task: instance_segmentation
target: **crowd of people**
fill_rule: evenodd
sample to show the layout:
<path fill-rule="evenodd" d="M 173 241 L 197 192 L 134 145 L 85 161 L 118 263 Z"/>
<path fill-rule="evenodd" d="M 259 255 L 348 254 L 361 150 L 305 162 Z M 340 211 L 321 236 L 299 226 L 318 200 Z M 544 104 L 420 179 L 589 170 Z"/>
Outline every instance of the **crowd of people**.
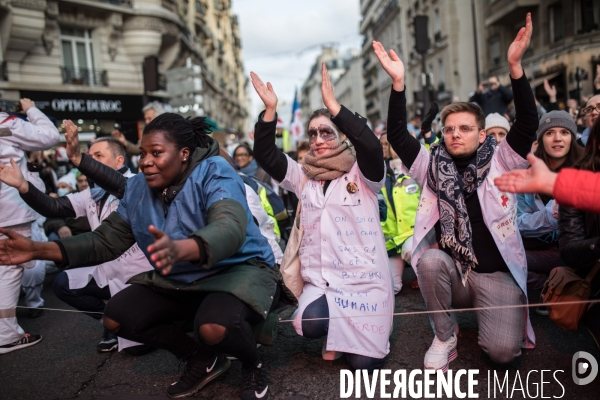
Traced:
<path fill-rule="evenodd" d="M 254 128 L 254 145 L 241 144 L 229 155 L 211 135 L 211 127 L 203 117 L 187 119 L 151 103 L 143 109 L 146 125 L 139 143 L 128 142 L 119 130 L 93 141 L 83 153 L 75 124 L 65 120 L 65 144 L 52 160 L 42 152 L 58 144 L 59 132 L 28 98 L 21 101 L 26 120 L 0 112 L 0 355 L 37 344 L 43 336 L 22 331 L 15 316 L 21 289 L 32 318 L 43 314 L 42 284 L 49 264 L 59 270 L 52 287 L 58 299 L 104 323 L 97 351 L 125 351 L 137 357 L 161 347 L 187 363 L 181 378 L 166 389 L 170 398 L 190 397 L 227 370 L 235 358 L 242 363 L 241 399 L 269 398 L 270 377 L 258 346 L 274 343 L 280 311 L 296 306 L 292 319 L 297 334 L 310 339 L 325 337 L 322 354 L 327 361 L 344 357 L 350 368 L 372 371 L 384 367 L 389 350 L 395 302 L 402 296 L 404 270 L 410 265 L 418 275 L 409 287 L 421 291 L 433 330 L 432 344 L 424 355 L 424 368 L 446 371 L 457 356 L 458 324 L 450 308 L 477 308 L 478 344 L 492 362 L 505 365 L 535 346 L 535 334 L 529 318 L 528 293 L 540 290 L 554 266 L 569 265 L 584 278 L 600 255 L 600 223 L 598 206 L 600 155 L 600 95 L 591 96 L 581 110 L 559 110 L 555 88 L 545 83 L 551 104 L 541 111 L 520 62 L 530 43 L 533 28 L 530 14 L 507 52 L 512 88 L 503 87 L 495 76 L 481 84 L 469 102 L 453 102 L 440 110 L 435 102 L 422 119 L 407 120 L 404 65 L 395 52 L 373 41 L 373 52 L 392 81 L 386 131 L 377 137 L 364 117 L 337 103 L 326 66 L 322 65 L 322 108 L 308 117 L 306 142 L 299 143 L 295 152 L 285 154 L 276 144 L 278 98 L 272 85 L 251 72 L 251 83 L 265 106 Z M 600 336 L 600 306 L 589 307 L 583 321 L 597 341 Z M 280 266 L 296 265 L 300 289 L 282 276 Z M 301 235 L 297 254 L 289 254 L 295 231 Z M 136 155 L 138 172 L 129 160 Z M 598 277 L 592 292 L 598 297 Z M 285 261 L 296 256 L 298 264 Z"/>

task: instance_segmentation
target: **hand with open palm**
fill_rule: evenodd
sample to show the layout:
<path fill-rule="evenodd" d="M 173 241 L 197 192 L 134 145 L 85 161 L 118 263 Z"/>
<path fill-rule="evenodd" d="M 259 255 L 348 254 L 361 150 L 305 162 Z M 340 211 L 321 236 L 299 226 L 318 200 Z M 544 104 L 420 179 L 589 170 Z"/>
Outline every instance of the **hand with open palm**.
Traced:
<path fill-rule="evenodd" d="M 275 119 L 277 105 L 278 99 L 270 82 L 265 85 L 256 73 L 252 72 L 250 74 L 252 84 L 265 106 L 266 110 L 263 119 L 265 122 L 269 122 Z"/>
<path fill-rule="evenodd" d="M 4 235 L 6 238 L 0 241 L 0 265 L 4 265 L 8 266 L 21 264 L 33 260 L 34 242 L 27 238 L 15 232 L 6 229 L 0 228 L 0 235 Z"/>
<path fill-rule="evenodd" d="M 67 155 L 73 164 L 78 167 L 81 161 L 82 157 L 79 141 L 78 131 L 78 127 L 70 120 L 65 120 L 65 136 Z"/>
<path fill-rule="evenodd" d="M 17 189 L 22 194 L 26 193 L 29 189 L 29 184 L 25 179 L 20 168 L 11 157 L 10 161 L 11 167 L 0 164 L 0 180 L 4 183 Z"/>
<path fill-rule="evenodd" d="M 523 70 L 521 65 L 521 61 L 525 52 L 529 47 L 533 30 L 532 25 L 531 13 L 528 13 L 526 17 L 526 26 L 520 29 L 515 39 L 510 46 L 507 53 L 509 66 L 510 70 L 510 74 L 513 79 L 519 79 L 523 74 Z"/>
<path fill-rule="evenodd" d="M 380 42 L 373 41 L 373 46 L 374 52 L 383 68 L 393 80 L 393 84 L 394 90 L 399 91 L 404 90 L 404 86 L 405 68 L 403 63 L 395 52 L 394 50 L 390 50 L 388 54 L 383 46 Z"/>
<path fill-rule="evenodd" d="M 557 174 L 549 170 L 544 161 L 536 157 L 531 153 L 527 155 L 527 159 L 532 168 L 513 170 L 505 173 L 499 177 L 494 179 L 494 183 L 501 191 L 513 193 L 542 193 L 548 195 L 552 195 Z"/>
<path fill-rule="evenodd" d="M 332 116 L 336 116 L 341 109 L 341 107 L 335 98 L 333 85 L 331 82 L 325 63 L 322 63 L 322 82 L 321 87 L 323 103 L 330 112 Z"/>

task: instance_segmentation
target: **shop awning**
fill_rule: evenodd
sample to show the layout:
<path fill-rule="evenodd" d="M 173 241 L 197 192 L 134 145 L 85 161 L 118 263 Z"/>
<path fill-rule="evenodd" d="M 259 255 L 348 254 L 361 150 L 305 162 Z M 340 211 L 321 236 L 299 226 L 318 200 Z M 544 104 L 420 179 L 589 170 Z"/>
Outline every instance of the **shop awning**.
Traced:
<path fill-rule="evenodd" d="M 538 86 L 543 84 L 544 80 L 550 80 L 563 73 L 565 71 L 563 70 L 560 71 L 551 73 L 534 79 L 529 82 L 531 88 L 535 88 Z"/>

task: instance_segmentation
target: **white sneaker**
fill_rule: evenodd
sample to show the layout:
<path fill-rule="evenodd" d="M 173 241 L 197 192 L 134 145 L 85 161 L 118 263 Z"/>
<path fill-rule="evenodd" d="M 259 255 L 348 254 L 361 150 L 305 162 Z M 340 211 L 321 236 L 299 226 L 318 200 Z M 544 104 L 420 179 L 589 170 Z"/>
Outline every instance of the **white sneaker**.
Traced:
<path fill-rule="evenodd" d="M 434 369 L 436 370 L 440 369 L 445 373 L 448 369 L 449 363 L 457 358 L 457 339 L 455 335 L 452 335 L 448 340 L 444 342 L 440 340 L 435 336 L 432 344 L 426 354 L 424 360 L 424 367 L 427 369 Z"/>

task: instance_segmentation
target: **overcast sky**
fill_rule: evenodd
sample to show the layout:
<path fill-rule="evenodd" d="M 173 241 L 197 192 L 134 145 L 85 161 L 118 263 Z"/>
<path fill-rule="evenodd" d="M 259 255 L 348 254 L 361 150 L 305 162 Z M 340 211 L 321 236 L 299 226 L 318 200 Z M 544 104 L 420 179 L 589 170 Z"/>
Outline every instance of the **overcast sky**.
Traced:
<path fill-rule="evenodd" d="M 359 0 L 232 0 L 233 13 L 238 15 L 241 34 L 243 56 L 246 75 L 252 70 L 259 75 L 263 81 L 271 81 L 279 100 L 279 104 L 286 109 L 279 112 L 285 123 L 289 124 L 295 87 L 300 89 L 317 57 L 320 53 L 320 44 L 331 42 L 337 43 L 340 54 L 351 48 L 359 49 L 363 40 L 359 32 L 360 15 Z M 250 83 L 248 89 L 253 102 L 251 113 L 255 118 L 262 104 Z"/>

